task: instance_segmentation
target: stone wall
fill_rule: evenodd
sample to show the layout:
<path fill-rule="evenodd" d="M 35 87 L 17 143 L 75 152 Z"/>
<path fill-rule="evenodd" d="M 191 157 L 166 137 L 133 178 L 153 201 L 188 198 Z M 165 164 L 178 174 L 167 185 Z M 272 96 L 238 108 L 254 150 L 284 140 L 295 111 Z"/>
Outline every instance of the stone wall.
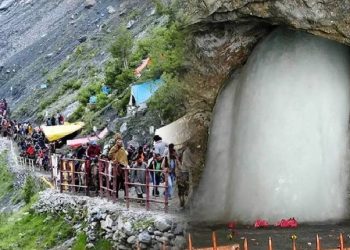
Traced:
<path fill-rule="evenodd" d="M 38 213 L 55 214 L 62 214 L 68 222 L 72 223 L 73 227 L 76 231 L 76 233 L 85 232 L 88 237 L 88 243 L 87 248 L 93 248 L 95 241 L 99 238 L 103 238 L 111 241 L 116 249 L 136 249 L 137 243 L 140 244 L 141 249 L 162 249 L 165 243 L 168 248 L 173 250 L 180 249 L 185 249 L 186 245 L 185 231 L 186 225 L 181 216 L 170 215 L 157 211 L 148 212 L 145 210 L 136 210 L 131 209 L 127 210 L 124 204 L 113 203 L 103 199 L 63 194 L 53 190 L 46 190 L 40 193 L 39 200 L 33 207 L 34 211 Z"/>

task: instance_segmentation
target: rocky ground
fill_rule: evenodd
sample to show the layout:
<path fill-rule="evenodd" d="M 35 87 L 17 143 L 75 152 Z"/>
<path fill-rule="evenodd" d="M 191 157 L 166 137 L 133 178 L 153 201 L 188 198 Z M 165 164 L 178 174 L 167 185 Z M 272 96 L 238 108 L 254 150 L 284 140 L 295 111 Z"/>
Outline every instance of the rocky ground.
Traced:
<path fill-rule="evenodd" d="M 0 5 L 0 97 L 8 99 L 12 110 L 17 112 L 20 119 L 35 118 L 39 115 L 39 105 L 41 101 L 54 93 L 65 83 L 73 79 L 82 81 L 83 86 L 94 80 L 94 76 L 103 77 L 103 67 L 110 55 L 109 49 L 116 35 L 116 29 L 122 23 L 126 25 L 135 36 L 141 37 L 147 33 L 148 28 L 152 27 L 158 22 L 155 13 L 155 8 L 151 1 L 134 0 L 130 1 L 120 0 L 93 1 L 87 0 L 71 1 L 67 0 L 55 1 L 34 1 L 28 0 L 14 1 L 2 0 Z M 51 107 L 47 107 L 47 112 L 64 111 L 71 113 L 77 108 L 76 91 L 71 91 L 57 100 Z M 27 104 L 29 103 L 33 106 L 29 110 Z M 44 84 L 46 88 L 41 89 Z"/>
<path fill-rule="evenodd" d="M 74 196 L 57 192 L 53 190 L 46 190 L 41 192 L 39 200 L 32 208 L 38 213 L 46 213 L 50 214 L 55 213 L 64 214 L 67 221 L 74 223 L 74 227 L 77 233 L 84 232 L 88 235 L 88 239 L 89 243 L 86 248 L 92 248 L 95 240 L 101 237 L 112 241 L 117 249 L 132 249 L 139 242 L 142 249 L 161 249 L 164 244 L 172 249 L 184 249 L 186 244 L 185 235 L 185 228 L 186 224 L 182 216 L 176 216 L 154 211 L 146 212 L 146 211 L 132 208 L 127 210 L 124 206 L 101 199 L 82 196 Z"/>

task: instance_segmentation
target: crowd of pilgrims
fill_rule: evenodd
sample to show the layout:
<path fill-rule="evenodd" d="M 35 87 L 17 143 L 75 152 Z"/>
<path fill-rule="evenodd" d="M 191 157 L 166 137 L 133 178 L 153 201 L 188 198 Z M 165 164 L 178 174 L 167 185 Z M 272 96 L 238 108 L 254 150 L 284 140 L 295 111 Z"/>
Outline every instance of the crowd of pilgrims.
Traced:
<path fill-rule="evenodd" d="M 174 144 L 166 144 L 159 135 L 153 136 L 153 143 L 140 146 L 136 148 L 131 144 L 124 148 L 124 143 L 121 135 L 117 132 L 113 138 L 106 142 L 102 148 L 96 141 L 81 145 L 77 148 L 59 157 L 81 160 L 90 160 L 91 164 L 88 175 L 91 177 L 91 185 L 97 192 L 99 183 L 98 172 L 98 159 L 102 159 L 110 161 L 118 165 L 119 170 L 125 168 L 130 169 L 129 172 L 130 183 L 146 184 L 146 180 L 149 180 L 153 185 L 158 186 L 164 185 L 167 177 L 168 189 L 162 193 L 170 199 L 174 196 L 175 185 L 176 185 L 181 207 L 185 206 L 185 198 L 188 194 L 188 172 L 183 169 L 180 156 L 175 149 Z M 1 132 L 3 136 L 11 138 L 17 143 L 20 150 L 20 156 L 31 159 L 40 167 L 47 171 L 51 171 L 50 155 L 55 153 L 55 143 L 47 143 L 44 133 L 39 127 L 35 127 L 29 122 L 22 123 L 9 119 L 7 104 L 5 98 L 0 101 L 0 108 Z M 51 118 L 47 125 L 63 124 L 64 118 L 57 114 Z M 135 190 L 138 198 L 143 198 L 146 191 L 145 185 L 136 185 Z M 118 176 L 119 189 L 125 190 L 124 181 L 124 174 L 121 172 Z M 159 187 L 154 187 L 151 194 L 156 197 L 160 195 Z M 150 171 L 147 179 L 145 171 L 131 169 L 140 169 L 159 170 L 156 172 Z M 76 161 L 76 172 L 81 166 L 80 161 Z"/>
<path fill-rule="evenodd" d="M 162 193 L 170 199 L 173 197 L 175 188 L 177 188 L 181 208 L 185 205 L 185 198 L 188 194 L 188 172 L 183 169 L 180 156 L 175 149 L 174 144 L 168 144 L 162 140 L 161 136 L 155 135 L 153 138 L 153 144 L 147 144 L 135 148 L 131 143 L 125 149 L 122 137 L 119 133 L 116 133 L 113 139 L 111 139 L 102 147 L 95 141 L 85 145 L 81 145 L 67 156 L 70 157 L 83 160 L 90 159 L 91 165 L 92 186 L 98 187 L 99 184 L 97 159 L 103 159 L 108 160 L 118 164 L 119 169 L 125 168 L 129 169 L 129 178 L 131 183 L 146 184 L 147 179 L 155 186 L 152 190 L 152 195 L 156 197 L 161 196 L 158 186 L 163 186 L 167 180 L 168 189 Z M 146 191 L 145 185 L 136 185 L 135 190 L 138 198 L 144 198 Z M 119 189 L 126 191 L 124 187 L 124 174 L 121 172 L 118 176 Z M 146 168 L 157 171 L 149 171 L 149 178 L 146 178 Z"/>

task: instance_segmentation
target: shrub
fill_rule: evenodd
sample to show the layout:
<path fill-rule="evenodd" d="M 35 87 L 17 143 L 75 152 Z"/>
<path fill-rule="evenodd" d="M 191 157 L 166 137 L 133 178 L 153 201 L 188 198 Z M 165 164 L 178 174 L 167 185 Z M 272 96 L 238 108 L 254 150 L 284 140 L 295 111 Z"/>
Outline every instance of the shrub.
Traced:
<path fill-rule="evenodd" d="M 107 105 L 109 103 L 109 99 L 106 94 L 105 94 L 101 92 L 97 95 L 97 101 L 96 106 L 97 110 L 101 109 Z"/>
<path fill-rule="evenodd" d="M 73 122 L 76 121 L 83 116 L 85 109 L 86 108 L 82 105 L 79 105 L 79 106 L 75 111 L 68 119 L 69 122 Z"/>
<path fill-rule="evenodd" d="M 151 62 L 149 66 L 147 71 L 143 74 L 143 79 L 152 79 L 160 77 L 164 72 L 173 74 L 179 72 L 183 67 L 183 59 L 185 55 L 185 35 L 181 28 L 180 24 L 175 22 L 171 24 L 167 27 L 159 27 L 154 29 L 150 37 L 139 41 L 137 45 L 137 49 L 134 55 L 133 60 L 140 60 L 148 55 L 151 59 Z"/>
<path fill-rule="evenodd" d="M 117 76 L 122 73 L 122 64 L 120 60 L 118 59 L 112 59 L 106 64 L 105 69 L 105 81 L 108 86 L 113 87 Z"/>
<path fill-rule="evenodd" d="M 162 119 L 168 123 L 175 120 L 179 118 L 185 114 L 186 100 L 185 95 L 185 91 L 177 77 L 168 74 L 164 74 L 163 78 L 165 82 L 148 101 L 148 105 L 151 110 L 159 113 Z"/>
<path fill-rule="evenodd" d="M 128 70 L 125 70 L 120 74 L 117 76 L 116 77 L 115 83 L 114 83 L 113 87 L 119 90 L 120 93 L 126 89 L 130 84 L 136 80 L 135 76 L 134 75 L 134 71 L 130 69 L 126 69 Z"/>
<path fill-rule="evenodd" d="M 35 188 L 36 190 L 35 183 L 33 177 L 29 176 L 26 179 L 23 189 L 23 194 L 22 192 L 23 198 L 23 199 L 27 205 L 30 201 L 31 201 L 31 199 L 34 195 L 36 193 Z"/>
<path fill-rule="evenodd" d="M 118 34 L 115 41 L 112 45 L 110 49 L 110 51 L 113 57 L 118 59 L 122 62 L 123 66 L 124 69 L 128 69 L 129 64 L 128 62 L 131 55 L 133 45 L 133 41 L 132 36 L 130 32 L 126 27 L 125 25 L 120 25 L 117 30 L 117 34 Z"/>
<path fill-rule="evenodd" d="M 112 106 L 117 112 L 120 116 L 122 116 L 126 114 L 126 109 L 129 102 L 131 93 L 130 92 L 130 88 L 127 88 L 123 93 L 118 96 L 118 100 L 114 102 Z"/>
<path fill-rule="evenodd" d="M 80 90 L 77 97 L 80 103 L 84 105 L 87 105 L 90 96 L 96 95 L 100 92 L 102 85 L 101 83 L 93 83 Z"/>

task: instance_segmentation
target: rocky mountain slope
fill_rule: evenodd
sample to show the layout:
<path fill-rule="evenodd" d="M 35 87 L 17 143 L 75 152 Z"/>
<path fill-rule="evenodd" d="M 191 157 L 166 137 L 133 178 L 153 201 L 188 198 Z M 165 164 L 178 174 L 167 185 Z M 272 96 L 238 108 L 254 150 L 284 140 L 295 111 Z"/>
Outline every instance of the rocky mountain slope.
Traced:
<path fill-rule="evenodd" d="M 43 98 L 51 95 L 63 84 L 73 78 L 80 81 L 81 85 L 87 84 L 93 76 L 101 76 L 104 63 L 109 56 L 109 48 L 116 34 L 116 29 L 121 23 L 125 23 L 130 29 L 134 35 L 138 35 L 141 31 L 145 31 L 156 20 L 154 5 L 149 1 L 117 1 L 113 0 L 95 1 L 84 0 L 74 1 L 67 0 L 53 1 L 37 1 L 25 0 L 11 1 L 5 0 L 0 2 L 0 96 L 9 99 L 12 109 L 19 111 L 17 116 L 34 117 L 38 115 L 40 102 Z M 61 111 L 75 100 L 76 92 L 72 91 L 53 104 L 55 111 Z M 74 104 L 70 111 L 74 111 Z"/>

